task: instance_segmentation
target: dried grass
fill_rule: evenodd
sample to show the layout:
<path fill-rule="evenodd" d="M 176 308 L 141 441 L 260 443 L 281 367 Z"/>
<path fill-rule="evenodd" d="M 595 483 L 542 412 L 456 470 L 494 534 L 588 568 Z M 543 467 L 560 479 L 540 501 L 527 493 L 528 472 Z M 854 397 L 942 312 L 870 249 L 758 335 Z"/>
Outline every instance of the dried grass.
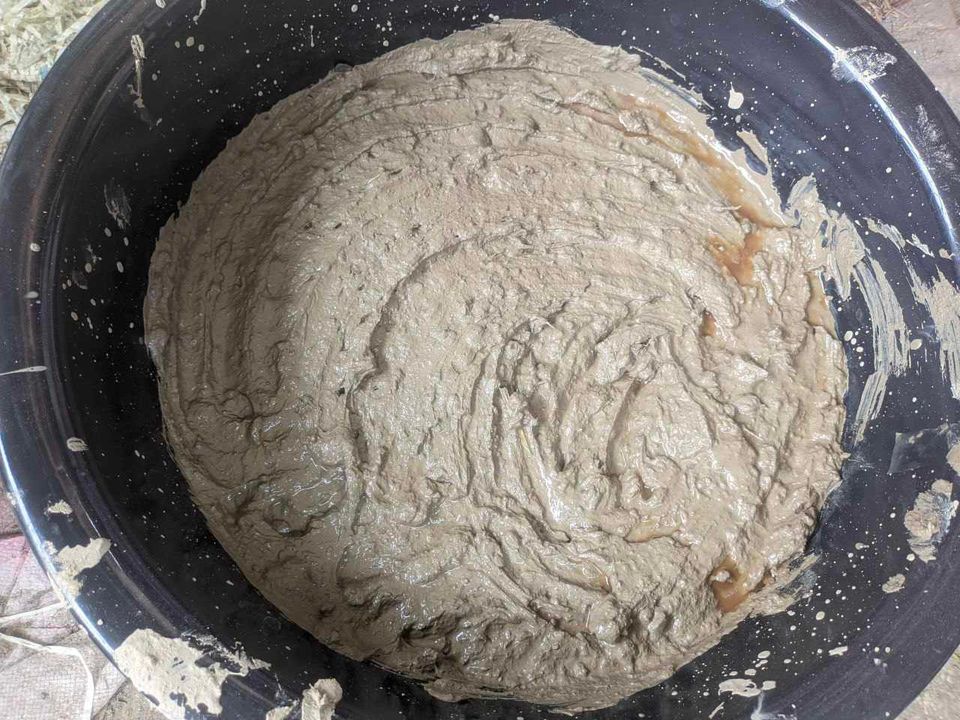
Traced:
<path fill-rule="evenodd" d="M 898 7 L 904 4 L 904 0 L 859 0 L 859 4 L 878 21 L 882 21 L 896 12 Z"/>
<path fill-rule="evenodd" d="M 40 82 L 62 50 L 105 0 L 0 0 L 0 156 L 3 153 L 16 125 Z"/>

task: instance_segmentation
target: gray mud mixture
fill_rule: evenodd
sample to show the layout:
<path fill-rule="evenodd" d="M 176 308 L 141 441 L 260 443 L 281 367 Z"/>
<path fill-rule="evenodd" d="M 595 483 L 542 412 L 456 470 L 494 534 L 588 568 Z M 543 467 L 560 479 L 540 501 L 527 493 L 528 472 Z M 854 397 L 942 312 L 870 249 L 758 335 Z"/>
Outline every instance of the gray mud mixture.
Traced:
<path fill-rule="evenodd" d="M 747 170 L 742 156 L 717 148 L 695 104 L 620 50 L 598 47 L 542 22 L 506 22 L 402 48 L 301 91 L 253 120 L 196 181 L 188 204 L 163 229 L 152 263 L 145 313 L 149 344 L 161 376 L 161 397 L 169 443 L 213 531 L 254 584 L 287 615 L 331 647 L 425 681 L 437 697 L 507 696 L 574 709 L 604 706 L 659 681 L 712 645 L 781 586 L 839 475 L 846 368 L 821 288 L 819 222 L 785 217 L 770 179 Z"/>

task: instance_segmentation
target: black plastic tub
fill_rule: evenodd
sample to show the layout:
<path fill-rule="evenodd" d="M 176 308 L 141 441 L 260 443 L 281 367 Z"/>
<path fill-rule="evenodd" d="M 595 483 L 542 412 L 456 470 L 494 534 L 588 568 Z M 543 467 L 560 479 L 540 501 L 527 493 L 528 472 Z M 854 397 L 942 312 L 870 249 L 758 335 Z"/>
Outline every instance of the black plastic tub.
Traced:
<path fill-rule="evenodd" d="M 143 346 L 141 311 L 150 257 L 160 226 L 174 213 L 200 171 L 256 113 L 324 76 L 336 63 L 363 63 L 390 48 L 502 17 L 547 18 L 595 42 L 641 52 L 653 69 L 664 70 L 648 52 L 682 73 L 677 81 L 697 91 L 716 109 L 712 123 L 723 142 L 737 144 L 736 129 L 750 129 L 767 144 L 777 186 L 784 192 L 802 175 L 815 174 L 824 201 L 855 218 L 875 217 L 926 243 L 934 254 L 914 259 L 918 273 L 956 278 L 953 261 L 939 254 L 956 250 L 955 228 L 960 219 L 960 124 L 908 54 L 851 2 L 818 0 L 507 2 L 436 0 L 431 2 L 168 0 L 164 8 L 146 0 L 114 0 L 93 20 L 53 67 L 13 139 L 0 171 L 0 457 L 5 482 L 27 535 L 47 568 L 54 571 L 50 552 L 97 537 L 110 538 L 110 553 L 85 573 L 73 610 L 108 655 L 136 628 L 151 628 L 168 637 L 206 633 L 269 664 L 269 668 L 226 681 L 222 717 L 260 719 L 274 706 L 291 703 L 318 677 L 336 676 L 346 691 L 339 718 L 549 718 L 549 710 L 510 701 L 439 702 L 402 677 L 339 656 L 285 619 L 249 585 L 209 532 L 164 444 L 154 371 Z M 903 514 L 933 479 L 958 480 L 944 461 L 945 446 L 956 439 L 959 406 L 942 375 L 930 319 L 904 292 L 901 299 L 909 327 L 929 340 L 909 372 L 891 382 L 880 417 L 857 443 L 848 431 L 843 489 L 833 495 L 809 550 L 819 555 L 809 595 L 788 613 L 747 621 L 718 645 L 660 685 L 588 718 L 875 720 L 895 716 L 924 687 L 960 641 L 960 533 L 946 533 L 934 563 L 909 562 Z M 830 72 L 838 48 L 871 46 L 896 58 L 885 75 L 870 82 L 840 82 Z M 759 665 L 757 678 L 777 685 L 755 698 L 717 693 L 720 681 Z M 865 353 L 850 361 L 849 407 L 855 407 L 874 362 L 868 342 Z M 897 434 L 933 428 L 909 462 L 890 463 Z M 867 325 L 863 299 L 856 295 L 836 312 L 841 333 Z M 896 286 L 903 273 L 895 247 L 874 254 Z M 908 579 L 902 592 L 887 595 L 880 585 L 898 572 Z M 731 82 L 747 99 L 739 111 L 726 105 Z M 62 499 L 75 510 L 69 515 L 45 512 Z M 133 35 L 143 39 L 142 61 L 134 62 Z"/>

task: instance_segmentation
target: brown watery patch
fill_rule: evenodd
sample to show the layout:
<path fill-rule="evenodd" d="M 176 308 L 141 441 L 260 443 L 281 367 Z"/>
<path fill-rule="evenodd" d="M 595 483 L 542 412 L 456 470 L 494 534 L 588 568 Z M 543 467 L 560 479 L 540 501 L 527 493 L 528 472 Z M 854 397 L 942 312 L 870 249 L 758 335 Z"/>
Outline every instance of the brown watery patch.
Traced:
<path fill-rule="evenodd" d="M 746 220 L 761 228 L 782 227 L 784 223 L 771 209 L 755 199 L 755 195 L 747 189 L 748 182 L 734 162 L 697 133 L 684 127 L 665 110 L 643 99 L 617 92 L 614 98 L 619 109 L 627 111 L 636 110 L 644 111 L 648 117 L 652 118 L 663 132 L 640 132 L 628 129 L 617 115 L 578 102 L 562 103 L 561 107 L 615 129 L 628 138 L 643 137 L 664 147 L 673 152 L 678 152 L 694 158 L 704 165 L 715 188 L 732 208 L 733 215 L 739 219 Z"/>
<path fill-rule="evenodd" d="M 754 285 L 754 257 L 763 247 L 763 228 L 783 227 L 783 221 L 748 189 L 748 182 L 734 162 L 697 133 L 684 127 L 664 110 L 640 98 L 618 93 L 614 98 L 618 107 L 626 111 L 643 111 L 663 132 L 629 130 L 619 116 L 582 103 L 565 103 L 561 106 L 575 113 L 612 128 L 629 138 L 643 137 L 672 151 L 681 153 L 696 159 L 705 167 L 714 187 L 730 206 L 734 218 L 748 221 L 756 228 L 745 236 L 742 247 L 716 238 L 709 239 L 709 248 L 716 258 L 742 286 Z"/>
<path fill-rule="evenodd" d="M 763 235 L 761 231 L 752 231 L 746 235 L 742 246 L 737 246 L 718 237 L 711 237 L 708 242 L 710 250 L 714 257 L 731 275 L 741 286 L 750 286 L 755 284 L 754 265 L 753 261 L 754 257 L 763 247 Z"/>
<path fill-rule="evenodd" d="M 738 608 L 749 596 L 754 588 L 747 585 L 748 580 L 734 561 L 728 557 L 723 560 L 714 570 L 710 577 L 710 586 L 720 611 L 725 614 L 732 612 Z"/>
<path fill-rule="evenodd" d="M 702 314 L 702 318 L 699 330 L 699 334 L 704 337 L 712 337 L 716 335 L 717 326 L 715 317 L 707 310 L 704 310 Z"/>

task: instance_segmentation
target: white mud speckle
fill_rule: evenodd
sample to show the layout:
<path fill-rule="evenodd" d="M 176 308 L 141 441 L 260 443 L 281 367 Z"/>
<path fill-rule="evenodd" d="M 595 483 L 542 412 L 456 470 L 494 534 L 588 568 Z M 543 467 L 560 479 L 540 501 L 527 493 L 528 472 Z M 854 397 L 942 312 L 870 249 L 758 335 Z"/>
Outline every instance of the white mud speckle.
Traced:
<path fill-rule="evenodd" d="M 897 58 L 889 53 L 881 51 L 872 46 L 859 46 L 845 49 L 838 47 L 834 60 L 831 73 L 835 79 L 842 82 L 861 82 L 868 83 L 884 76 L 887 72 L 887 68 L 897 62 Z"/>
<path fill-rule="evenodd" d="M 89 449 L 87 444 L 83 439 L 76 437 L 71 437 L 66 440 L 67 448 L 74 452 L 84 452 Z"/>
<path fill-rule="evenodd" d="M 69 515 L 73 513 L 72 507 L 64 500 L 60 500 L 47 507 L 45 511 L 48 515 L 54 514 Z"/>
<path fill-rule="evenodd" d="M 946 456 L 946 460 L 949 466 L 960 476 L 960 442 L 951 447 Z"/>
<path fill-rule="evenodd" d="M 130 37 L 131 50 L 134 60 L 135 76 L 132 91 L 135 97 L 134 104 L 140 108 L 144 108 L 143 93 L 143 69 L 146 56 L 145 46 L 141 36 L 136 33 Z M 121 228 L 125 228 L 126 224 L 120 224 L 118 219 Z M 109 199 L 108 201 L 108 210 L 109 208 Z"/>
<path fill-rule="evenodd" d="M 759 687 L 753 680 L 742 678 L 731 678 L 720 683 L 719 688 L 719 694 L 728 693 L 744 697 L 754 697 L 759 696 L 762 692 L 774 689 L 777 684 L 773 681 L 764 681 Z"/>
<path fill-rule="evenodd" d="M 85 545 L 69 546 L 56 551 L 48 544 L 48 551 L 53 559 L 59 586 L 69 597 L 74 597 L 80 592 L 82 585 L 81 572 L 96 566 L 108 551 L 111 545 L 110 540 L 103 538 L 96 538 L 91 540 Z"/>
<path fill-rule="evenodd" d="M 47 370 L 47 366 L 29 366 L 27 367 L 19 368 L 2 372 L 0 372 L 0 377 L 13 375 L 35 373 L 43 372 Z"/>
<path fill-rule="evenodd" d="M 737 110 L 742 107 L 745 99 L 743 93 L 739 92 L 731 84 L 727 104 L 730 109 Z"/>
<path fill-rule="evenodd" d="M 936 480 L 929 491 L 920 492 L 912 508 L 904 515 L 904 524 L 908 532 L 908 541 L 911 549 L 923 562 L 928 563 L 936 558 L 937 547 L 946 535 L 959 503 L 952 499 L 952 484 L 943 480 Z"/>
<path fill-rule="evenodd" d="M 891 594 L 899 592 L 905 587 L 906 581 L 906 577 L 902 574 L 897 574 L 890 577 L 882 586 L 882 590 L 887 594 Z"/>
<path fill-rule="evenodd" d="M 944 172 L 956 172 L 956 164 L 948 144 L 944 140 L 942 131 L 930 118 L 927 109 L 922 105 L 916 105 L 916 121 L 915 126 L 917 134 L 917 143 L 927 162 Z"/>
<path fill-rule="evenodd" d="M 337 704 L 342 698 L 342 689 L 339 683 L 332 677 L 319 680 L 305 690 L 300 704 L 302 720 L 332 720 L 334 711 Z M 286 720 L 294 710 L 294 706 L 282 706 L 270 710 L 264 720 Z"/>
<path fill-rule="evenodd" d="M 164 716 L 180 720 L 201 712 L 201 705 L 208 714 L 219 715 L 222 709 L 220 702 L 222 685 L 229 676 L 246 676 L 251 670 L 267 667 L 266 663 L 250 659 L 240 651 L 230 652 L 211 637 L 167 638 L 150 629 L 137 629 L 116 649 L 114 658 L 119 669 L 131 680 L 138 690 L 154 699 Z"/>
<path fill-rule="evenodd" d="M 304 692 L 301 706 L 302 720 L 332 720 L 336 705 L 342 698 L 342 688 L 335 679 L 328 678 L 318 680 Z"/>

